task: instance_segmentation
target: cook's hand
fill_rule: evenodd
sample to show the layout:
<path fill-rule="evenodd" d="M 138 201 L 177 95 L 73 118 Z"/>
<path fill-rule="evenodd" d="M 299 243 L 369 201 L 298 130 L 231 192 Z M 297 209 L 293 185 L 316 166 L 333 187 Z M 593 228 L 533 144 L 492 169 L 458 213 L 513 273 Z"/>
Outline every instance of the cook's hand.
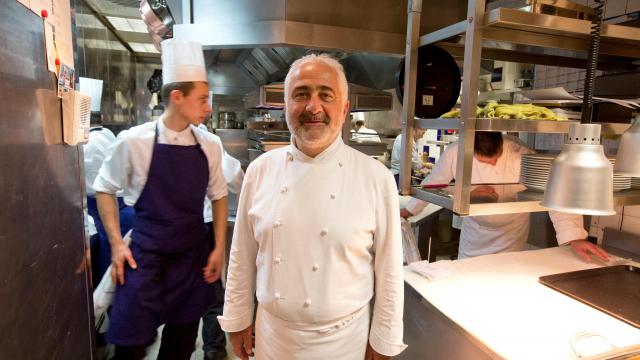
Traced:
<path fill-rule="evenodd" d="M 125 281 L 124 273 L 125 271 L 125 262 L 133 269 L 137 269 L 137 264 L 134 259 L 130 250 L 124 243 L 120 244 L 122 245 L 112 246 L 112 266 L 111 275 L 113 283 L 116 284 L 124 285 Z"/>
<path fill-rule="evenodd" d="M 409 217 L 413 216 L 413 214 L 409 212 L 406 208 L 401 208 L 400 211 L 400 216 L 405 219 L 407 219 Z"/>
<path fill-rule="evenodd" d="M 572 249 L 576 255 L 580 257 L 586 262 L 590 263 L 591 259 L 590 255 L 592 254 L 608 263 L 609 259 L 607 252 L 598 246 L 586 240 L 575 240 L 570 242 Z"/>
<path fill-rule="evenodd" d="M 367 347 L 365 355 L 365 360 L 388 360 L 392 358 L 389 356 L 382 355 L 378 353 L 372 348 L 370 344 L 367 344 Z"/>
<path fill-rule="evenodd" d="M 210 254 L 208 258 L 207 265 L 203 269 L 203 274 L 204 280 L 208 283 L 212 283 L 216 281 L 220 278 L 223 261 L 223 254 L 221 250 L 214 249 Z"/>
<path fill-rule="evenodd" d="M 248 360 L 249 356 L 254 356 L 253 351 L 253 328 L 251 325 L 245 329 L 238 332 L 229 332 L 230 338 L 234 352 L 241 360 Z"/>

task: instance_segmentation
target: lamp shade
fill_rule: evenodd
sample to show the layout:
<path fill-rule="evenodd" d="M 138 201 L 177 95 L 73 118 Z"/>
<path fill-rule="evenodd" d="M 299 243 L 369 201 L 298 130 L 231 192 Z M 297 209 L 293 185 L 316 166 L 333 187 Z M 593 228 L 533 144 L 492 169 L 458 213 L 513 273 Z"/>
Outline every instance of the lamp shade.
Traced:
<path fill-rule="evenodd" d="M 613 204 L 613 167 L 605 155 L 604 150 L 600 142 L 600 124 L 571 124 L 569 134 L 560 154 L 553 161 L 548 182 L 541 205 L 550 209 L 570 213 L 593 215 L 615 215 Z"/>
<path fill-rule="evenodd" d="M 640 177 L 640 117 L 636 117 L 634 124 L 630 128 L 625 131 L 621 137 L 615 165 L 614 172 L 625 176 L 636 177 Z"/>

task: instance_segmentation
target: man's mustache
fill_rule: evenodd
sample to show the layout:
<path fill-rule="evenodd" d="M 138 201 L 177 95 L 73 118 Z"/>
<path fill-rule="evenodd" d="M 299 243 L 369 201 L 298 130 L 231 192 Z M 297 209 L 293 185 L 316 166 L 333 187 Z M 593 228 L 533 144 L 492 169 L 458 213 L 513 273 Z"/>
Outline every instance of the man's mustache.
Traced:
<path fill-rule="evenodd" d="M 308 112 L 304 112 L 299 116 L 299 120 L 300 124 L 304 125 L 307 122 L 316 122 L 320 121 L 327 125 L 330 123 L 330 118 L 323 112 L 322 112 L 315 114 Z"/>

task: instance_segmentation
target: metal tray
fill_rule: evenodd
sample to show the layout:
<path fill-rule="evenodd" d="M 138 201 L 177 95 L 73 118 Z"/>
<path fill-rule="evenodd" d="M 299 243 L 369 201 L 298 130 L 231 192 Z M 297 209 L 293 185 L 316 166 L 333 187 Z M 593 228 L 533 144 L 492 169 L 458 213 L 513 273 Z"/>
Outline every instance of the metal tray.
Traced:
<path fill-rule="evenodd" d="M 640 329 L 640 268 L 628 265 L 619 265 L 544 276 L 539 278 L 539 282 L 549 287 L 608 314 L 635 327 Z"/>

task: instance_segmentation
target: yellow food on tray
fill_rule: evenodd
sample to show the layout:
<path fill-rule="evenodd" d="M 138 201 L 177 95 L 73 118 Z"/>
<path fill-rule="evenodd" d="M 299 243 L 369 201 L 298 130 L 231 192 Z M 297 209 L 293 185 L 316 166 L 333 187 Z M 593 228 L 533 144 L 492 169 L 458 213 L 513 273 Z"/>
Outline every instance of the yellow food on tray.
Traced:
<path fill-rule="evenodd" d="M 511 105 L 507 104 L 499 104 L 494 101 L 490 101 L 483 107 L 476 107 L 476 117 L 481 118 L 521 119 L 542 120 L 557 120 L 555 121 L 567 120 L 566 116 L 559 114 L 553 112 L 547 108 L 530 104 L 515 104 Z M 460 118 L 460 109 L 456 109 L 442 115 L 441 118 Z"/>
<path fill-rule="evenodd" d="M 453 110 L 448 112 L 442 115 L 441 118 L 459 118 L 460 116 L 460 109 L 455 109 Z M 476 117 L 478 117 L 482 116 L 483 112 L 483 110 L 482 108 L 477 106 L 476 109 Z"/>

